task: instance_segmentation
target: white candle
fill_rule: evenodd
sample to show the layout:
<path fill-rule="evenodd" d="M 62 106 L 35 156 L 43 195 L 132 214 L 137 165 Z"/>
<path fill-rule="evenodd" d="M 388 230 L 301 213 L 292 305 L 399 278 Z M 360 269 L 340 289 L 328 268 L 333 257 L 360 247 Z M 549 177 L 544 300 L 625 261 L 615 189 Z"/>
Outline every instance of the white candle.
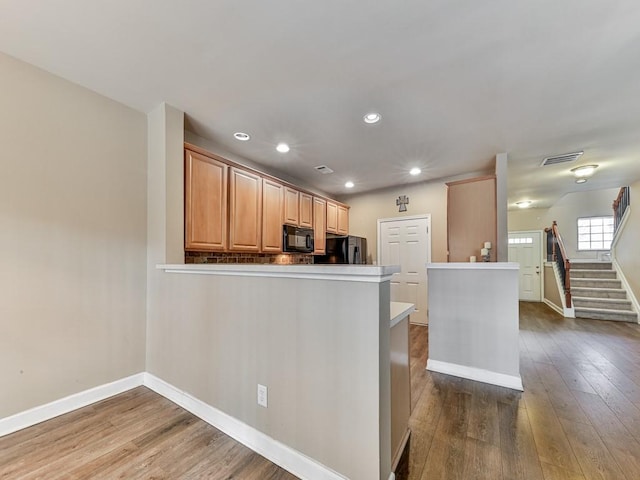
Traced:
<path fill-rule="evenodd" d="M 476 262 L 476 256 L 470 256 L 470 262 L 472 263 Z"/>
<path fill-rule="evenodd" d="M 484 256 L 488 255 L 488 250 L 487 248 L 483 248 L 482 250 L 481 248 L 481 254 Z"/>
<path fill-rule="evenodd" d="M 485 242 L 484 244 L 484 248 L 486 249 L 490 249 L 492 248 L 491 243 L 492 242 Z"/>

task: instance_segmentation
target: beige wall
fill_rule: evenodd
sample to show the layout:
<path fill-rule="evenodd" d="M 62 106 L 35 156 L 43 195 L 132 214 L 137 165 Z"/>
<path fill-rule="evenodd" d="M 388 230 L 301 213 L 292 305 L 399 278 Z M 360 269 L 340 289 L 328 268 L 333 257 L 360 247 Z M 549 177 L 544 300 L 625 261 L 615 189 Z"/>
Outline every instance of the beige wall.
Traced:
<path fill-rule="evenodd" d="M 144 371 L 146 215 L 146 116 L 106 98 L 0 53 L 0 265 L 0 418 L 136 373 Z"/>
<path fill-rule="evenodd" d="M 640 299 L 640 249 L 638 248 L 640 237 L 640 181 L 630 185 L 631 210 L 624 229 L 620 232 L 620 236 L 616 248 L 616 258 L 624 275 L 633 291 L 636 299 Z"/>
<path fill-rule="evenodd" d="M 149 320 L 148 371 L 184 391 L 353 480 L 388 479 L 391 460 L 390 434 L 389 323 L 378 319 L 389 318 L 389 284 L 359 283 L 327 280 L 175 274 L 160 272 L 154 284 Z M 268 409 L 258 406 L 256 400 L 257 383 L 268 386 Z M 386 362 L 382 369 L 379 364 L 380 352 L 386 352 Z"/>
<path fill-rule="evenodd" d="M 377 220 L 383 218 L 389 218 L 427 214 L 431 214 L 431 258 L 433 262 L 447 262 L 447 186 L 442 182 L 428 182 L 395 187 L 368 193 L 340 198 L 350 206 L 350 234 L 367 238 L 369 263 L 377 261 Z M 410 201 L 407 212 L 399 212 L 395 202 L 399 195 L 407 195 Z"/>
<path fill-rule="evenodd" d="M 612 204 L 617 197 L 620 188 L 613 188 L 567 194 L 549 209 L 530 209 L 512 210 L 508 212 L 508 231 L 533 230 L 541 230 L 552 225 L 553 220 L 557 221 L 560 233 L 564 241 L 568 256 L 571 260 L 582 259 L 598 259 L 599 252 L 577 252 L 577 217 L 613 215 Z"/>

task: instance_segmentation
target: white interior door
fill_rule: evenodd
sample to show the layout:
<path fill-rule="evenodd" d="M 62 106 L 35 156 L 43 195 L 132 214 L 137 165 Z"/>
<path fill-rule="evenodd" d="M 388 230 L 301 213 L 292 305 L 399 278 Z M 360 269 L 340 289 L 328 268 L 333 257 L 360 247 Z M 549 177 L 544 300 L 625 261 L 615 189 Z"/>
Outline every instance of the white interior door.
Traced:
<path fill-rule="evenodd" d="M 401 272 L 394 274 L 391 280 L 391 301 L 406 302 L 414 304 L 416 309 L 410 316 L 411 323 L 427 324 L 427 287 L 426 264 L 430 262 L 431 258 L 430 225 L 430 215 L 404 217 L 378 220 L 378 265 L 400 265 Z"/>
<path fill-rule="evenodd" d="M 542 275 L 541 271 L 542 259 L 541 253 L 542 237 L 542 232 L 538 231 L 528 231 L 524 232 L 510 232 L 508 235 L 508 261 L 520 264 L 519 275 L 519 299 L 527 301 L 541 301 L 541 293 Z"/>

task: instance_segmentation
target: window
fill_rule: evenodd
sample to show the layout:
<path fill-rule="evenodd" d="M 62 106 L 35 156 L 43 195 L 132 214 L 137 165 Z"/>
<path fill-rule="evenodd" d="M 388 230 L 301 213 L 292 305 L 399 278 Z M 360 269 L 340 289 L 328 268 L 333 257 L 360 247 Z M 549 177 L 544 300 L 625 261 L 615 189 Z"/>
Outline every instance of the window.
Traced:
<path fill-rule="evenodd" d="M 508 241 L 509 244 L 532 244 L 533 242 L 533 238 L 531 237 L 520 237 L 516 238 L 509 238 Z"/>
<path fill-rule="evenodd" d="M 613 237 L 614 223 L 613 216 L 606 216 L 604 217 L 594 217 L 578 218 L 577 222 L 578 230 L 578 250 L 610 250 L 611 244 Z"/>

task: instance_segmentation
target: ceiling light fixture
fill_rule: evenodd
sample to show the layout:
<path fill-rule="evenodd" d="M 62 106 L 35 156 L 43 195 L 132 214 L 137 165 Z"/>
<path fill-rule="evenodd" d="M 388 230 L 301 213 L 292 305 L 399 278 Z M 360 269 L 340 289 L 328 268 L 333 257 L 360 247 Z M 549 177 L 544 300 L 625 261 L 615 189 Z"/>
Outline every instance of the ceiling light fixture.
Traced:
<path fill-rule="evenodd" d="M 571 171 L 577 178 L 581 178 L 590 177 L 595 171 L 597 167 L 598 169 L 598 165 L 585 165 L 583 166 L 582 166 L 571 169 Z"/>
<path fill-rule="evenodd" d="M 579 184 L 583 184 L 587 182 L 587 179 L 585 178 L 579 178 L 575 180 L 575 183 Z"/>
<path fill-rule="evenodd" d="M 352 181 L 348 181 L 345 183 L 345 187 L 348 188 L 352 188 L 354 187 L 354 183 Z"/>
<path fill-rule="evenodd" d="M 250 140 L 250 135 L 246 133 L 242 132 L 237 132 L 233 135 L 237 140 L 242 141 L 246 141 Z"/>
<path fill-rule="evenodd" d="M 415 167 L 411 169 L 409 173 L 413 176 L 419 175 L 421 173 L 421 169 L 417 167 Z"/>
<path fill-rule="evenodd" d="M 280 143 L 276 146 L 276 150 L 281 153 L 286 153 L 290 151 L 290 148 L 288 144 L 284 143 Z"/>
<path fill-rule="evenodd" d="M 365 123 L 370 124 L 374 124 L 380 121 L 382 116 L 378 113 L 376 112 L 372 112 L 367 114 L 363 117 Z"/>
<path fill-rule="evenodd" d="M 516 202 L 516 206 L 517 206 L 520 208 L 526 208 L 530 207 L 533 202 L 528 200 L 524 201 L 522 201 Z"/>

